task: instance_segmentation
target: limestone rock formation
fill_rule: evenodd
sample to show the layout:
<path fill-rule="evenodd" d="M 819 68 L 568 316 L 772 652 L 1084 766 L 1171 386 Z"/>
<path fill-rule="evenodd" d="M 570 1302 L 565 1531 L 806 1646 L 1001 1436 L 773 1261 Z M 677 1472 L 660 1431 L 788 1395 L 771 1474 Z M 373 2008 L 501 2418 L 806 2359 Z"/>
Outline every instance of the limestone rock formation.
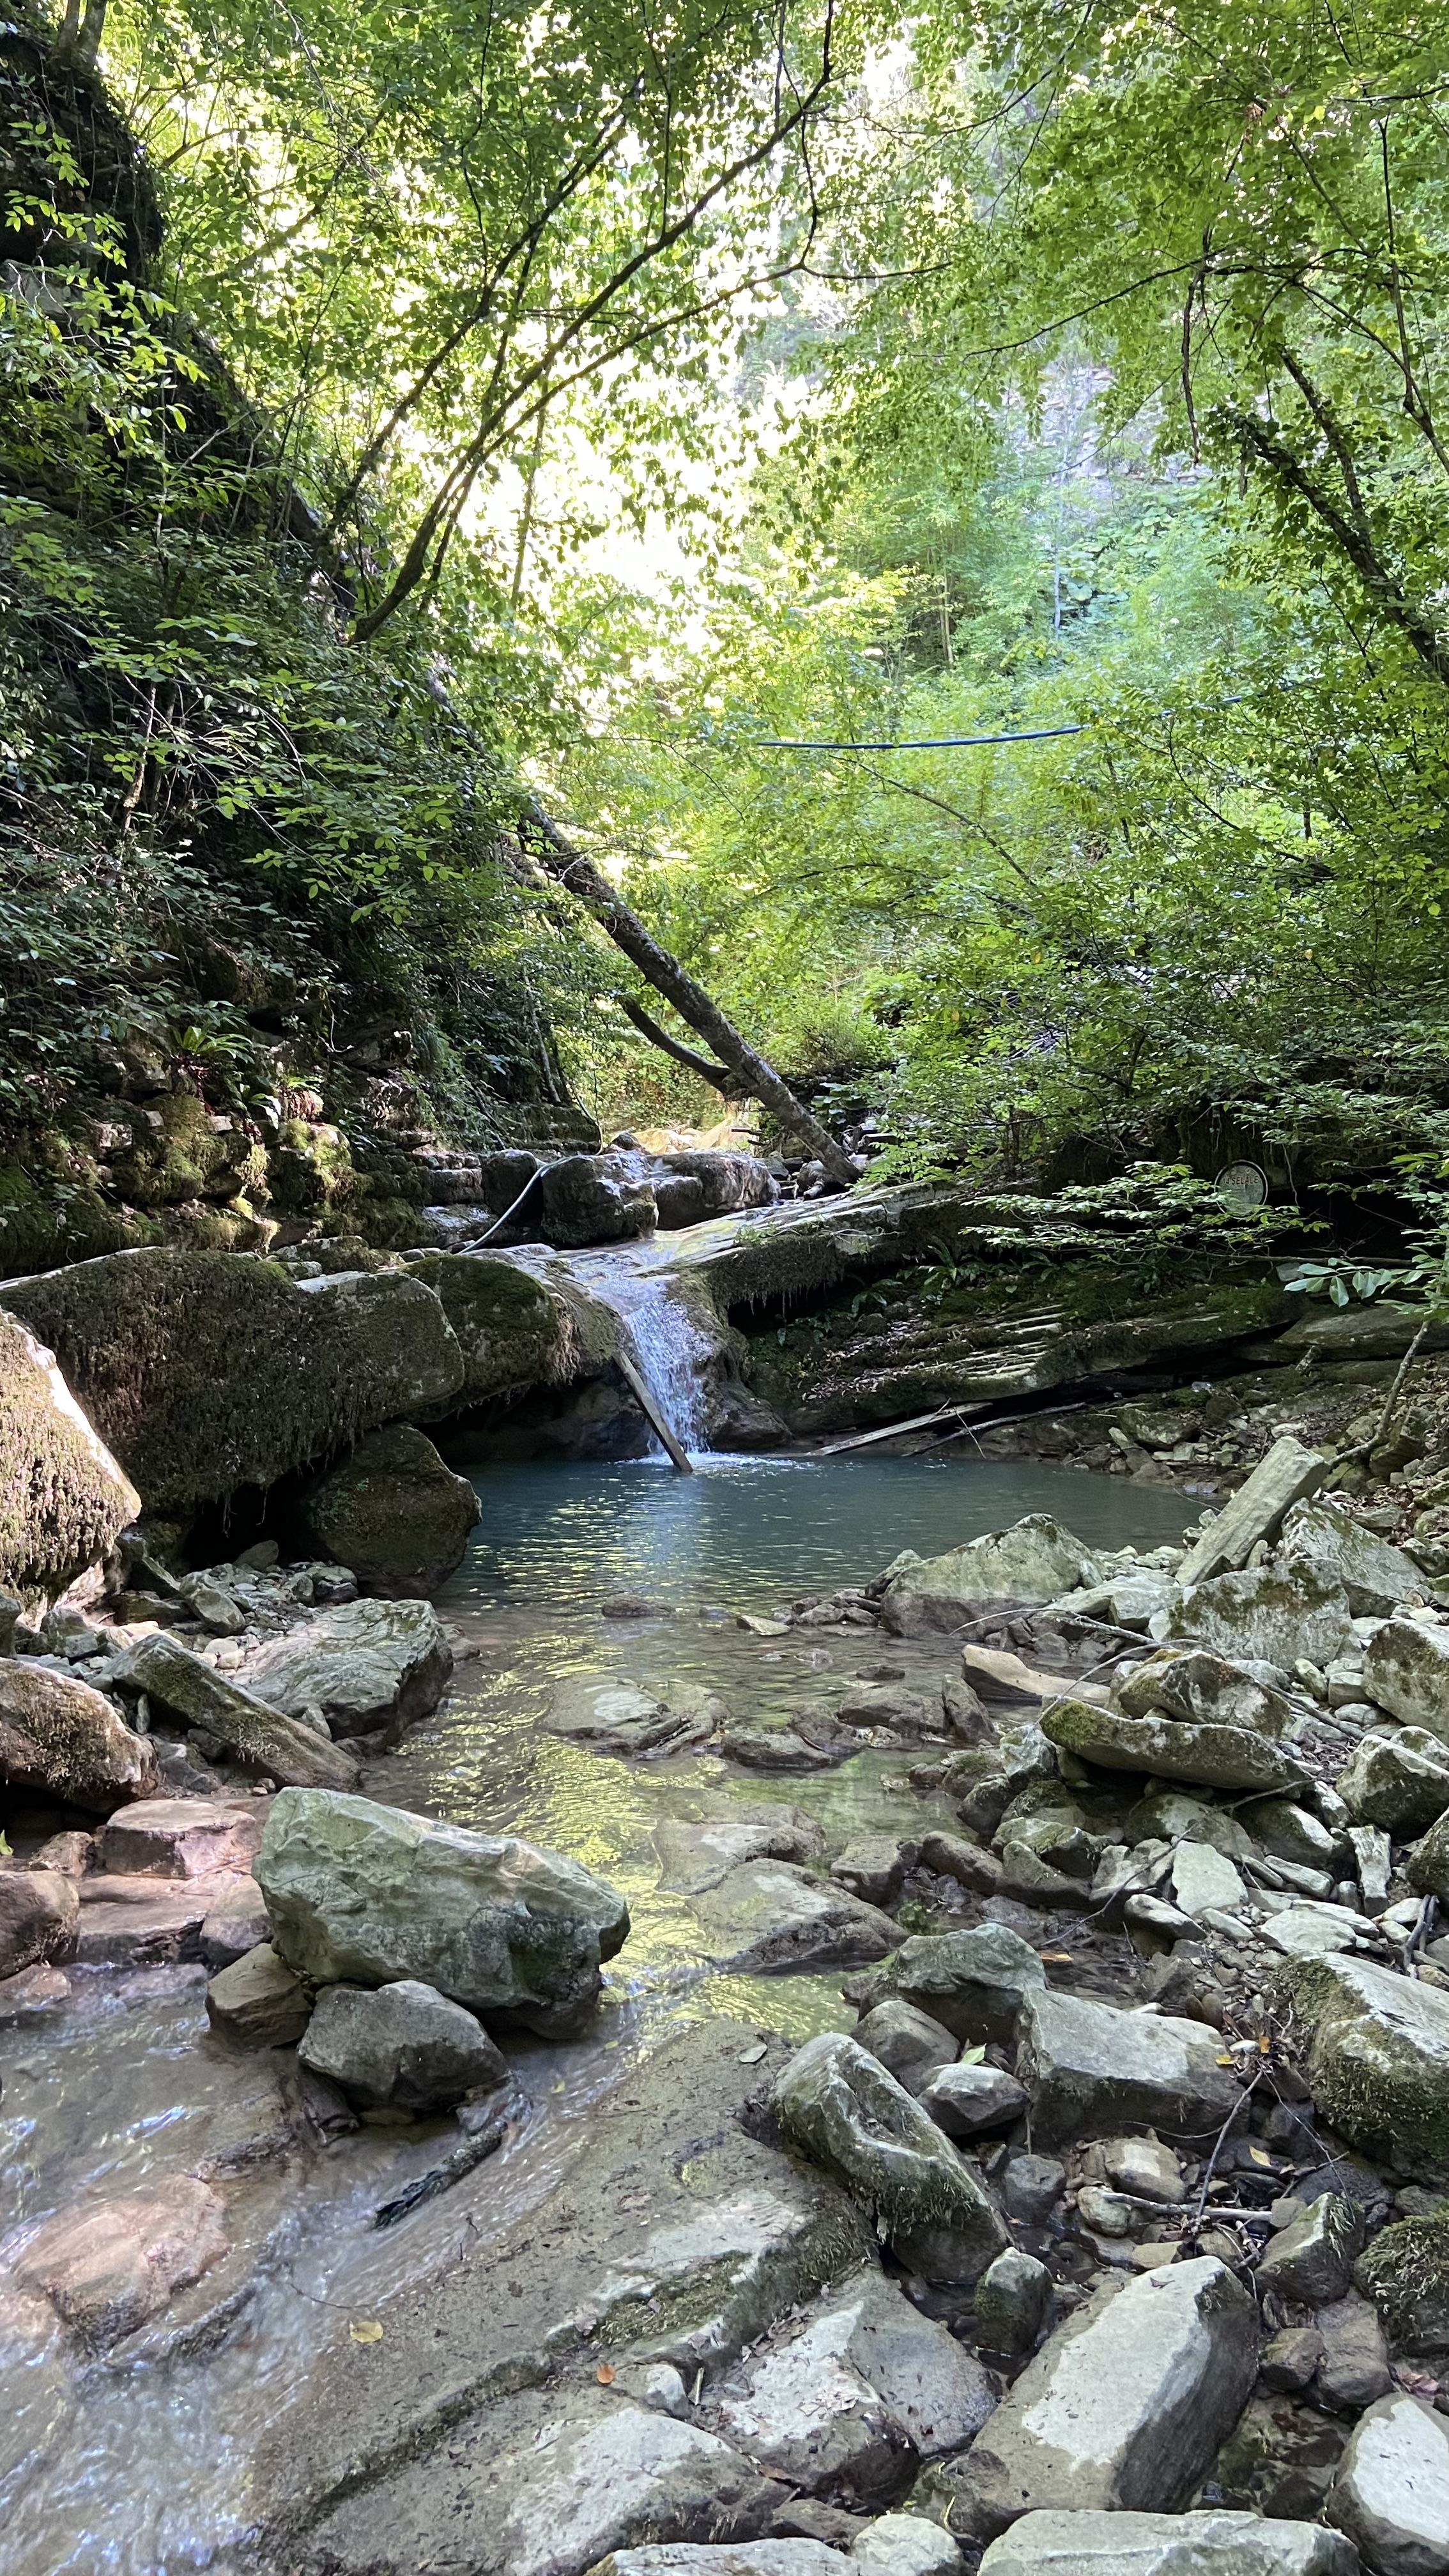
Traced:
<path fill-rule="evenodd" d="M 120 1529 L 136 1517 L 141 1499 L 72 1394 L 51 1351 L 15 1314 L 0 1311 L 0 1592 L 55 1596 L 108 1550 Z"/>

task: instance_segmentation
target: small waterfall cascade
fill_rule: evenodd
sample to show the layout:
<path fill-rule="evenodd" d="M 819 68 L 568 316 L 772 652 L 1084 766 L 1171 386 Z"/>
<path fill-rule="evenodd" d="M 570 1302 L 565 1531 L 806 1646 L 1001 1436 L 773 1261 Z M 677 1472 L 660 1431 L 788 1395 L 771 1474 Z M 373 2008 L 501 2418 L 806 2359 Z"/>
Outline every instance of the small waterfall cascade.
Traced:
<path fill-rule="evenodd" d="M 618 1307 L 639 1373 L 649 1387 L 661 1415 L 686 1453 L 706 1447 L 704 1372 L 712 1355 L 710 1346 L 681 1302 L 658 1280 L 641 1279 L 630 1283 L 636 1294 L 618 1300 Z"/>

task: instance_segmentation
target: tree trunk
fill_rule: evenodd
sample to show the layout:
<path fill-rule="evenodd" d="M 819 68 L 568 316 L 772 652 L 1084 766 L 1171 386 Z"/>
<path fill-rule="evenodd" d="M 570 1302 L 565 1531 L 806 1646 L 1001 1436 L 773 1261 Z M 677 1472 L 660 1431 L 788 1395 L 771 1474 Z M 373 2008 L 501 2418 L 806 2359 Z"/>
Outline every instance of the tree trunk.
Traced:
<path fill-rule="evenodd" d="M 726 1067 L 694 1052 L 670 1036 L 636 1000 L 628 996 L 620 996 L 620 1007 L 630 1021 L 654 1046 L 728 1098 L 732 1088 L 737 1092 L 740 1086 Z"/>
<path fill-rule="evenodd" d="M 851 1188 L 860 1175 L 840 1144 L 797 1097 L 790 1087 L 746 1041 L 706 992 L 658 942 L 587 857 L 573 846 L 534 800 L 521 825 L 544 872 L 583 901 L 613 941 L 671 1006 L 714 1050 L 724 1068 L 771 1111 L 782 1128 L 798 1137 L 841 1188 Z"/>

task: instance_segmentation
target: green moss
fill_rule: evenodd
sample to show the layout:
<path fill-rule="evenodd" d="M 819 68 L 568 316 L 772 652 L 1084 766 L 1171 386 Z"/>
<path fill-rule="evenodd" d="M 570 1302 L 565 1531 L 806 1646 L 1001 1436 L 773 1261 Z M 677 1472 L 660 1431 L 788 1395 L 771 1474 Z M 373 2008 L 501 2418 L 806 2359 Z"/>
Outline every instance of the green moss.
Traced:
<path fill-rule="evenodd" d="M 0 1298 L 58 1354 L 69 1385 L 152 1509 L 180 1509 L 251 1484 L 267 1485 L 294 1468 L 344 1448 L 369 1428 L 413 1409 L 422 1388 L 436 1401 L 457 1387 L 458 1357 L 436 1303 L 397 1281 L 398 1295 L 366 1298 L 304 1293 L 276 1263 L 217 1252 L 154 1249 L 113 1256 L 0 1287 Z"/>
<path fill-rule="evenodd" d="M 1362 2257 L 1355 2273 L 1356 2282 L 1375 2302 L 1394 2347 L 1425 2353 L 1449 2350 L 1449 2203 L 1445 2208 L 1429 2216 L 1405 2219 L 1384 2229 Z"/>
<path fill-rule="evenodd" d="M 49 1372 L 30 1338 L 8 1314 L 0 1313 L 0 1589 L 26 1596 L 58 1594 L 82 1570 L 105 1554 L 118 1532 L 135 1515 L 136 1499 L 113 1463 L 87 1435 L 86 1427 L 57 1402 Z"/>
<path fill-rule="evenodd" d="M 576 1363 L 589 1355 L 601 1309 L 585 1295 L 554 1294 L 529 1272 L 497 1255 L 432 1255 L 409 1265 L 412 1275 L 423 1280 L 438 1294 L 465 1356 L 465 1400 L 475 1403 L 537 1385 L 562 1383 L 586 1371 Z"/>
<path fill-rule="evenodd" d="M 291 1214 L 319 1216 L 345 1206 L 368 1191 L 354 1167 L 350 1147 L 340 1128 L 293 1117 L 285 1122 L 267 1162 L 267 1183 L 274 1203 Z"/>
<path fill-rule="evenodd" d="M 148 1107 L 131 1113 L 132 1145 L 113 1159 L 113 1182 L 123 1197 L 141 1209 L 170 1207 L 194 1198 L 230 1198 L 247 1189 L 262 1187 L 268 1177 L 266 1152 L 234 1121 L 218 1127 L 206 1103 L 190 1091 L 159 1095 Z"/>

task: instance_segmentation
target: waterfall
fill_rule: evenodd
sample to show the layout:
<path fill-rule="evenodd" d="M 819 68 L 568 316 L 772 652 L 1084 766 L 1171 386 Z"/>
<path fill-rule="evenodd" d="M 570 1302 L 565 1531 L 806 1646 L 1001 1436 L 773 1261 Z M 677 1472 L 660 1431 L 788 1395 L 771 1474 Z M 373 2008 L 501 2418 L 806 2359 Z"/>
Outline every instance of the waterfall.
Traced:
<path fill-rule="evenodd" d="M 662 1415 L 682 1448 L 690 1452 L 705 1447 L 704 1370 L 711 1356 L 710 1345 L 684 1308 L 659 1281 L 644 1278 L 630 1283 L 630 1293 L 614 1298 L 639 1371 L 647 1383 Z"/>

